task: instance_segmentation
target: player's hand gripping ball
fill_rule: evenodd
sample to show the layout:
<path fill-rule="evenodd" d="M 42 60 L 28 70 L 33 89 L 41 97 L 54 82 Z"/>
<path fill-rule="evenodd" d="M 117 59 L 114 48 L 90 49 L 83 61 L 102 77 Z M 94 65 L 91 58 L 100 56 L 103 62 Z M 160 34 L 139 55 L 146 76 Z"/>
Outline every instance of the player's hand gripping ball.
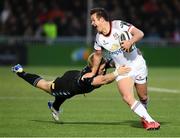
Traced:
<path fill-rule="evenodd" d="M 123 43 L 129 44 L 127 43 L 131 43 L 129 42 L 128 41 L 129 40 L 132 38 L 132 34 L 126 31 L 125 31 L 121 33 L 119 40 L 120 45 L 122 50 L 126 52 L 131 52 L 133 50 L 134 46 L 134 43 L 133 45 L 129 45 L 131 46 L 127 48 L 128 47 L 124 47 L 125 44 Z M 126 40 L 127 40 L 127 41 L 126 41 Z"/>

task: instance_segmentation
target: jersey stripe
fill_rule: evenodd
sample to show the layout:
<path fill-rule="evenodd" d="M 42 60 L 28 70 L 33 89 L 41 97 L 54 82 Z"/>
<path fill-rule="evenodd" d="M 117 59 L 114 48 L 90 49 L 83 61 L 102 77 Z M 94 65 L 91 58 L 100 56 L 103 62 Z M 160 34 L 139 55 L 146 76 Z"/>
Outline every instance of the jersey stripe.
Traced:
<path fill-rule="evenodd" d="M 129 41 L 130 39 L 130 37 L 127 31 L 125 31 L 126 34 L 128 38 Z"/>

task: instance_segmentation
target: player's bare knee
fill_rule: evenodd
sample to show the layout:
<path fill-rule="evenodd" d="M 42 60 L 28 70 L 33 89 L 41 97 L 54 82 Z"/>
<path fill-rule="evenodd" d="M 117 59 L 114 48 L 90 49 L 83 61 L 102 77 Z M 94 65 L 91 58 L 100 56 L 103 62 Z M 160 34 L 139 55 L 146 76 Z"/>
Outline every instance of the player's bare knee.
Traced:
<path fill-rule="evenodd" d="M 36 86 L 36 87 L 48 92 L 50 92 L 50 84 L 52 83 L 43 79 L 42 79 L 40 80 L 39 81 Z"/>

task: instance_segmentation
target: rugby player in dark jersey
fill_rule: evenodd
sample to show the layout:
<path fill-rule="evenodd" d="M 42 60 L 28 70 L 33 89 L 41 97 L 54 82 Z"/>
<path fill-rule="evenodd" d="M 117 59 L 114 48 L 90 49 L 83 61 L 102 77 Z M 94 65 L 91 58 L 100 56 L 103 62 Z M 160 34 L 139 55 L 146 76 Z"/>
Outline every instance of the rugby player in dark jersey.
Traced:
<path fill-rule="evenodd" d="M 57 121 L 59 120 L 59 109 L 62 104 L 63 103 L 68 99 L 74 96 L 79 94 L 83 94 L 91 92 L 95 89 L 100 87 L 102 85 L 107 84 L 115 80 L 116 77 L 120 74 L 124 74 L 129 72 L 131 68 L 123 66 L 122 66 L 118 68 L 118 69 L 111 73 L 106 74 L 106 69 L 110 67 L 111 66 L 109 61 L 105 61 L 103 57 L 101 63 L 99 66 L 99 68 L 97 72 L 93 77 L 89 78 L 84 78 L 83 76 L 87 73 L 91 72 L 91 70 L 93 62 L 93 57 L 94 53 L 89 56 L 88 61 L 88 65 L 84 67 L 81 71 L 77 70 L 70 70 L 66 72 L 61 76 L 52 81 L 48 81 L 35 74 L 27 73 L 23 70 L 22 66 L 18 64 L 17 66 L 12 67 L 12 71 L 14 72 L 20 77 L 32 85 L 45 91 L 51 95 L 55 97 L 55 98 L 54 102 L 49 101 L 48 104 L 49 109 L 52 111 L 52 115 L 54 120 Z"/>

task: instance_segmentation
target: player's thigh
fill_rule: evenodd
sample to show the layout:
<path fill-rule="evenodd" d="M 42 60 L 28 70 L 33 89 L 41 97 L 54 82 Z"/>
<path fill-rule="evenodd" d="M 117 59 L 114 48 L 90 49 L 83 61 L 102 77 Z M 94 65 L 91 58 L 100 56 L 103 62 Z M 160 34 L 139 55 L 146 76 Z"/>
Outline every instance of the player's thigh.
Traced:
<path fill-rule="evenodd" d="M 124 78 L 118 81 L 118 83 L 117 83 L 119 91 L 125 101 L 130 105 L 132 105 L 133 104 L 135 100 L 133 90 L 134 81 L 133 80 L 131 77 L 127 77 L 125 78 Z"/>
<path fill-rule="evenodd" d="M 147 74 L 148 74 L 146 65 L 142 65 L 140 69 L 139 67 L 138 71 L 137 69 L 135 75 L 135 81 L 134 79 L 135 83 L 135 87 L 138 95 L 141 99 L 143 99 L 145 98 L 146 100 L 147 92 Z"/>
<path fill-rule="evenodd" d="M 43 79 L 42 79 L 37 83 L 36 87 L 37 87 L 45 91 L 50 92 L 51 90 L 50 89 L 52 82 L 53 81 L 47 81 Z"/>

